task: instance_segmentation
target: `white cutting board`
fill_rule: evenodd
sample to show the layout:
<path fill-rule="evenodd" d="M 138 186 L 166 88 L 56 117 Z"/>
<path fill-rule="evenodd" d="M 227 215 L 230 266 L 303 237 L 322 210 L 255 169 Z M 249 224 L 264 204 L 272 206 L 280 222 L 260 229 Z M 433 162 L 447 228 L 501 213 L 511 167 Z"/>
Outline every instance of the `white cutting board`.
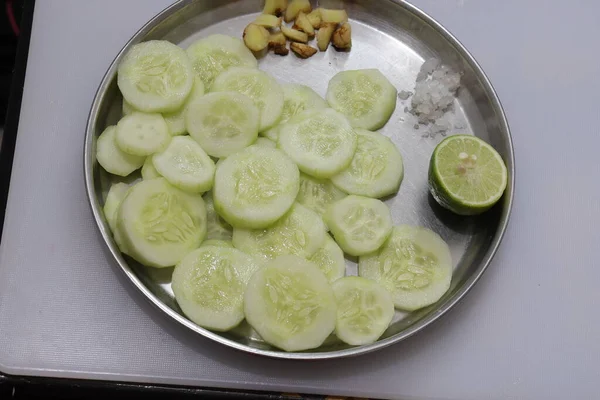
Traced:
<path fill-rule="evenodd" d="M 349 395 L 425 399 L 589 399 L 597 397 L 597 384 L 600 379 L 600 319 L 596 316 L 600 300 L 600 233 L 600 192 L 596 181 L 600 173 L 600 115 L 597 101 L 600 90 L 598 47 L 600 2 L 544 0 L 417 0 L 413 1 L 454 33 L 478 59 L 500 94 L 512 128 L 517 157 L 516 196 L 512 220 L 502 247 L 482 280 L 458 307 L 426 331 L 402 343 L 365 357 L 323 362 L 288 362 L 260 358 L 233 351 L 190 333 L 163 317 L 132 289 L 108 257 L 93 222 L 84 191 L 82 157 L 86 117 L 97 86 L 115 54 L 141 25 L 167 5 L 169 0 L 39 0 L 36 7 L 15 158 L 0 257 L 0 370 L 5 373 Z"/>

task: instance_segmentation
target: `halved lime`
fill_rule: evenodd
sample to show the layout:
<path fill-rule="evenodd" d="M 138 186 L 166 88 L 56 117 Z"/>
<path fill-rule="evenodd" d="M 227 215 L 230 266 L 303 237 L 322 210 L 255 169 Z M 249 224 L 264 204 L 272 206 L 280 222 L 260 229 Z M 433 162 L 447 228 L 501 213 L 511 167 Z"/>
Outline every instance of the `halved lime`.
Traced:
<path fill-rule="evenodd" d="M 482 213 L 492 207 L 501 197 L 507 185 L 508 176 L 507 169 L 500 155 L 488 144 L 475 136 L 465 135 L 453 135 L 443 140 L 435 149 L 431 158 L 429 170 L 429 182 L 430 192 L 440 205 L 460 215 L 474 215 Z"/>

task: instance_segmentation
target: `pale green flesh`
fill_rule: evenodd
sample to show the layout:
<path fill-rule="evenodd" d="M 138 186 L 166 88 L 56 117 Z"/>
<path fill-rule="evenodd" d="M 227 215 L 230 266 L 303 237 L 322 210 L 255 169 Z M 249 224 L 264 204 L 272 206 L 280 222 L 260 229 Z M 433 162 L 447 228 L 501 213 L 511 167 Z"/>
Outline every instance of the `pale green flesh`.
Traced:
<path fill-rule="evenodd" d="M 214 202 L 212 192 L 208 192 L 203 197 L 207 212 L 207 232 L 206 239 L 231 240 L 233 231 L 232 227 L 221 217 L 217 214 L 214 206 Z"/>
<path fill-rule="evenodd" d="M 211 157 L 226 157 L 250 145 L 257 140 L 260 117 L 260 113 L 251 98 L 236 92 L 222 92 L 218 93 L 210 93 L 198 99 L 189 105 L 185 118 L 187 130 L 191 135 Z"/>
<path fill-rule="evenodd" d="M 337 303 L 336 336 L 350 345 L 363 345 L 375 342 L 388 327 L 394 315 L 394 306 L 390 294 L 381 286 L 373 281 L 359 277 L 346 277 L 338 280 L 333 284 L 333 288 Z"/>
<path fill-rule="evenodd" d="M 116 222 L 117 212 L 121 203 L 129 189 L 129 185 L 122 183 L 117 183 L 111 185 L 104 204 L 103 211 L 106 219 L 112 232 L 116 231 Z"/>
<path fill-rule="evenodd" d="M 269 343 L 286 351 L 299 351 L 319 347 L 335 328 L 336 307 L 334 294 L 325 277 L 312 263 L 295 256 L 283 256 L 269 262 L 252 276 L 245 295 L 245 314 L 248 321 L 257 332 Z"/>
<path fill-rule="evenodd" d="M 321 178 L 328 178 L 340 172 L 350 164 L 356 149 L 357 141 L 356 135 L 344 116 L 332 109 L 327 108 L 320 110 L 310 110 L 296 116 L 280 127 L 278 142 L 278 146 L 297 164 L 301 171 L 309 175 Z"/>
<path fill-rule="evenodd" d="M 355 128 L 362 128 L 372 130 L 376 130 L 383 127 L 395 110 L 397 90 L 381 72 L 375 69 L 340 71 L 330 80 L 326 97 L 327 101 L 332 108 L 344 114 Z"/>
<path fill-rule="evenodd" d="M 313 90 L 308 86 L 297 84 L 287 84 L 282 85 L 284 96 L 284 103 L 282 113 L 278 124 L 282 124 L 286 122 L 294 116 L 310 109 L 323 109 L 328 107 L 327 102 L 323 99 Z"/>
<path fill-rule="evenodd" d="M 382 134 L 361 129 L 355 129 L 357 136 L 357 146 L 356 151 L 350 164 L 347 168 L 331 178 L 334 185 L 348 193 L 370 197 L 379 198 L 394 194 L 398 191 L 404 175 L 403 160 L 398 150 L 392 141 Z"/>
<path fill-rule="evenodd" d="M 201 98 L 205 92 L 204 84 L 200 78 L 196 77 L 194 81 L 193 87 L 185 102 L 181 108 L 176 111 L 168 113 L 163 113 L 163 116 L 168 127 L 171 136 L 183 135 L 187 133 L 185 122 L 185 115 L 189 105 Z"/>
<path fill-rule="evenodd" d="M 442 196 L 451 205 L 466 208 L 472 207 L 475 211 L 479 208 L 488 208 L 499 200 L 506 188 L 508 177 L 507 169 L 500 155 L 490 146 L 479 138 L 472 136 L 459 135 L 449 137 L 439 144 L 434 152 L 432 166 L 434 170 L 430 175 L 437 185 L 445 190 L 435 192 L 434 197 Z"/>
<path fill-rule="evenodd" d="M 341 249 L 337 244 L 329 235 L 325 235 L 324 245 L 311 256 L 307 259 L 314 263 L 325 275 L 329 282 L 333 282 L 345 275 L 345 271 L 346 265 L 343 251 Z"/>
<path fill-rule="evenodd" d="M 277 123 L 281 115 L 283 108 L 283 90 L 274 78 L 264 72 L 254 68 L 242 67 L 232 67 L 219 75 L 214 81 L 211 87 L 211 92 L 227 92 L 232 91 L 240 93 L 251 98 L 260 112 L 259 132 L 273 127 Z"/>
<path fill-rule="evenodd" d="M 174 111 L 181 107 L 191 90 L 193 83 L 193 77 L 192 66 L 184 50 L 173 44 L 166 41 L 158 40 L 140 43 L 133 46 L 125 56 L 118 68 L 118 85 L 125 100 L 137 110 L 145 112 L 169 112 Z"/>
<path fill-rule="evenodd" d="M 234 247 L 231 241 L 230 240 L 212 239 L 208 239 L 204 241 L 203 241 L 201 245 L 201 247 L 206 246 L 211 246 L 224 247 L 233 248 Z"/>
<path fill-rule="evenodd" d="M 189 194 L 178 189 L 169 184 L 163 177 L 150 180 L 144 180 L 131 187 L 122 202 L 117 217 L 117 228 L 122 234 L 126 246 L 131 256 L 144 265 L 156 267 L 168 267 L 174 265 L 190 251 L 198 247 L 206 235 L 206 210 L 201 196 Z"/>
<path fill-rule="evenodd" d="M 152 161 L 158 173 L 164 177 L 173 185 L 183 190 L 193 193 L 202 193 L 212 189 L 215 171 L 214 162 L 194 140 L 188 136 L 177 136 L 172 139 L 168 147 L 162 152 L 154 155 Z"/>
<path fill-rule="evenodd" d="M 156 170 L 152 161 L 152 157 L 147 157 L 142 167 L 141 172 L 142 178 L 146 180 L 161 177 L 160 173 Z"/>
<path fill-rule="evenodd" d="M 117 124 L 115 137 L 117 146 L 124 152 L 138 156 L 148 156 L 161 151 L 165 149 L 171 140 L 167 125 L 162 115 L 156 113 L 152 114 L 148 114 L 139 112 L 133 112 L 120 120 Z"/>
<path fill-rule="evenodd" d="M 402 225 L 394 228 L 386 243 L 375 253 L 359 258 L 359 275 L 378 282 L 390 292 L 396 308 L 410 311 L 425 307 L 438 301 L 449 288 L 452 274 L 452 261 L 448 245 L 435 233 L 425 228 Z"/>
<path fill-rule="evenodd" d="M 299 172 L 297 166 L 279 150 L 257 146 L 251 146 L 220 161 L 217 166 L 213 193 L 216 209 L 221 216 L 234 227 L 261 228 L 268 226 L 276 221 L 287 212 L 292 205 L 298 192 L 299 182 Z"/>
<path fill-rule="evenodd" d="M 265 137 L 259 137 L 254 144 L 255 145 L 263 147 L 274 148 L 276 148 L 276 142 L 275 142 L 272 140 Z"/>
<path fill-rule="evenodd" d="M 300 187 L 296 201 L 315 212 L 321 216 L 323 215 L 328 205 L 336 201 L 343 199 L 347 195 L 343 191 L 334 186 L 330 180 L 314 178 L 301 172 L 300 177 Z"/>
<path fill-rule="evenodd" d="M 187 52 L 192 64 L 194 71 L 204 84 L 208 90 L 212 84 L 214 79 L 222 72 L 231 67 L 240 66 L 257 68 L 257 61 L 251 52 L 240 39 L 220 34 L 215 34 L 199 40 L 193 43 L 188 47 Z"/>
<path fill-rule="evenodd" d="M 234 228 L 232 241 L 235 247 L 247 253 L 265 259 L 272 259 L 279 256 L 292 254 L 304 257 L 311 257 L 324 245 L 326 236 L 326 229 L 320 217 L 312 211 L 296 203 L 287 214 L 274 224 L 264 229 L 256 229 Z"/>
<path fill-rule="evenodd" d="M 125 153 L 117 146 L 115 137 L 116 135 L 116 126 L 108 126 L 97 139 L 96 148 L 96 158 L 98 162 L 106 171 L 115 175 L 123 176 L 127 176 L 142 166 L 144 162 L 144 157 L 132 155 Z"/>
<path fill-rule="evenodd" d="M 222 246 L 205 245 L 187 255 L 174 269 L 172 281 L 172 288 L 178 303 L 185 315 L 198 325 L 212 330 L 225 331 L 237 326 L 244 319 L 243 304 L 244 294 L 247 283 L 251 276 L 260 266 L 249 256 L 235 249 Z"/>
<path fill-rule="evenodd" d="M 354 256 L 360 256 L 373 252 L 383 245 L 392 230 L 392 222 L 390 210 L 384 203 L 379 200 L 360 196 L 351 195 L 330 205 L 323 217 L 325 222 L 339 245 L 347 253 Z"/>

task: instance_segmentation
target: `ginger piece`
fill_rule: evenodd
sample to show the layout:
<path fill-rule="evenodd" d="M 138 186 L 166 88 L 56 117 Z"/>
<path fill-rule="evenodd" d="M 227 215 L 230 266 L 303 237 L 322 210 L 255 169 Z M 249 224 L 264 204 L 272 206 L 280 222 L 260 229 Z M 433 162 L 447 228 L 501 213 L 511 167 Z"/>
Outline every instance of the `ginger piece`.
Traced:
<path fill-rule="evenodd" d="M 257 17 L 253 23 L 254 24 L 262 26 L 266 28 L 275 28 L 280 26 L 282 18 L 269 14 L 261 14 L 261 15 Z"/>
<path fill-rule="evenodd" d="M 335 30 L 332 36 L 331 40 L 335 48 L 341 50 L 345 50 L 350 49 L 352 45 L 351 38 L 351 27 L 348 22 L 344 22 Z"/>
<path fill-rule="evenodd" d="M 345 10 L 319 8 L 321 17 L 322 23 L 328 23 L 328 22 L 337 24 L 348 21 L 348 16 Z"/>
<path fill-rule="evenodd" d="M 308 37 L 314 37 L 315 33 L 315 31 L 312 25 L 308 19 L 305 13 L 301 11 L 298 15 L 296 19 L 295 23 L 293 27 L 294 29 L 298 29 L 306 33 L 307 33 Z"/>
<path fill-rule="evenodd" d="M 277 45 L 272 48 L 274 53 L 278 55 L 285 56 L 289 54 L 289 50 L 287 48 L 285 44 L 281 45 Z"/>
<path fill-rule="evenodd" d="M 284 20 L 285 18 L 285 22 L 289 22 L 294 20 L 298 15 L 301 11 L 305 13 L 310 13 L 312 9 L 311 5 L 309 0 L 292 0 L 286 10 Z"/>
<path fill-rule="evenodd" d="M 320 9 L 316 9 L 308 14 L 307 13 L 307 18 L 310 22 L 314 29 L 318 29 L 320 27 L 321 23 L 321 18 Z"/>
<path fill-rule="evenodd" d="M 290 28 L 289 28 L 284 25 L 282 25 L 281 28 L 282 33 L 288 38 L 293 41 L 298 42 L 307 43 L 308 41 L 308 37 L 307 33 L 303 32 Z"/>
<path fill-rule="evenodd" d="M 251 23 L 244 30 L 243 35 L 243 39 L 246 46 L 251 50 L 256 52 L 260 52 L 268 46 L 269 40 L 269 32 L 262 26 Z"/>
<path fill-rule="evenodd" d="M 263 10 L 263 14 L 267 14 L 274 15 L 278 16 L 284 13 L 288 5 L 288 1 L 286 0 L 265 0 L 265 4 Z"/>
<path fill-rule="evenodd" d="M 337 23 L 322 23 L 321 26 L 316 35 L 317 42 L 317 46 L 320 51 L 326 51 L 332 38 L 332 36 L 337 26 Z"/>
<path fill-rule="evenodd" d="M 313 47 L 306 44 L 294 42 L 293 41 L 290 45 L 290 49 L 299 57 L 305 59 L 310 57 L 316 54 L 317 50 Z"/>
<path fill-rule="evenodd" d="M 287 40 L 284 34 L 280 31 L 270 34 L 268 41 L 268 45 L 270 48 L 274 48 L 278 46 L 283 46 L 285 47 Z"/>

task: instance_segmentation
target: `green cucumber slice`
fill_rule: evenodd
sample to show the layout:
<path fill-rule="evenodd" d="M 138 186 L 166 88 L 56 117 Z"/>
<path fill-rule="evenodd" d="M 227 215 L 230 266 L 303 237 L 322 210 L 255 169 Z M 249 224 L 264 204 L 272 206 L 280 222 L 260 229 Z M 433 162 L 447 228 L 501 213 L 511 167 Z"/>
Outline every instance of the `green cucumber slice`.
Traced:
<path fill-rule="evenodd" d="M 384 332 L 391 322 L 395 312 L 393 303 L 389 292 L 379 284 L 366 278 L 352 276 L 339 279 L 333 284 L 333 288 L 337 303 L 337 313 L 335 333 L 338 338 L 350 345 L 363 345 L 374 343 Z"/>
<path fill-rule="evenodd" d="M 104 214 L 110 228 L 114 235 L 116 228 L 116 219 L 118 210 L 122 201 L 126 195 L 129 189 L 129 185 L 122 183 L 118 183 L 112 184 L 107 194 L 103 209 Z"/>
<path fill-rule="evenodd" d="M 346 169 L 331 178 L 334 185 L 350 194 L 379 198 L 394 194 L 398 191 L 404 175 L 403 160 L 401 155 L 394 143 L 387 137 L 379 133 L 355 128 L 358 140 L 357 148 L 351 163 Z"/>
<path fill-rule="evenodd" d="M 310 110 L 295 116 L 282 126 L 279 132 L 278 147 L 297 163 L 301 171 L 309 175 L 321 178 L 328 178 L 340 172 L 350 164 L 357 146 L 356 134 L 345 117 L 333 109 L 326 108 L 318 110 Z"/>
<path fill-rule="evenodd" d="M 385 244 L 375 253 L 359 258 L 359 275 L 378 282 L 388 290 L 392 296 L 395 307 L 403 310 L 412 311 L 428 306 L 438 301 L 450 287 L 452 275 L 452 261 L 449 247 L 439 235 L 425 228 L 403 225 L 394 227 L 391 235 Z"/>
<path fill-rule="evenodd" d="M 342 199 L 348 195 L 333 185 L 331 181 L 327 179 L 320 179 L 301 173 L 300 176 L 300 189 L 296 201 L 315 212 L 321 216 L 323 215 L 328 205 Z"/>
<path fill-rule="evenodd" d="M 257 229 L 267 227 L 279 219 L 290 209 L 298 192 L 299 186 L 299 172 L 297 166 L 280 150 L 257 146 L 251 146 L 219 161 L 215 176 L 215 183 L 213 194 L 216 209 L 221 216 L 234 227 L 243 227 Z"/>
<path fill-rule="evenodd" d="M 163 152 L 156 154 L 152 157 L 152 161 L 158 173 L 164 177 L 173 185 L 183 190 L 194 193 L 201 193 L 212 189 L 215 171 L 215 166 L 213 161 L 204 151 L 200 145 L 188 136 L 178 136 L 172 138 L 171 142 Z"/>
<path fill-rule="evenodd" d="M 240 39 L 220 34 L 214 34 L 199 40 L 193 43 L 188 47 L 187 52 L 192 64 L 194 72 L 203 82 L 208 90 L 216 76 L 227 69 L 234 66 L 241 66 L 257 68 L 257 61 L 253 54 Z"/>
<path fill-rule="evenodd" d="M 199 247 L 206 234 L 206 210 L 201 195 L 185 193 L 171 185 L 163 177 L 150 180 L 144 180 L 132 186 L 123 200 L 119 209 L 117 217 L 117 229 L 121 231 L 127 249 L 132 257 L 142 264 L 152 267 L 169 267 L 175 265 L 189 252 Z"/>
<path fill-rule="evenodd" d="M 123 176 L 127 176 L 142 166 L 144 162 L 144 157 L 132 155 L 124 152 L 116 145 L 116 126 L 108 126 L 101 134 L 98 138 L 96 144 L 96 158 L 99 164 L 108 172 L 115 175 Z"/>
<path fill-rule="evenodd" d="M 332 108 L 344 114 L 348 119 L 353 127 L 376 130 L 384 126 L 396 108 L 397 90 L 383 74 L 378 69 L 364 69 L 339 72 L 330 80 L 326 96 L 327 101 Z"/>
<path fill-rule="evenodd" d="M 177 302 L 185 315 L 196 324 L 205 328 L 218 331 L 226 331 L 238 325 L 244 318 L 244 294 L 248 281 L 252 275 L 260 266 L 253 258 L 236 249 L 219 246 L 208 246 L 204 245 L 193 251 L 183 258 L 174 269 L 171 285 Z"/>
<path fill-rule="evenodd" d="M 208 94 L 199 98 L 189 105 L 185 119 L 187 129 L 193 139 L 197 141 L 210 156 L 217 157 L 226 157 L 246 147 L 255 142 L 258 136 L 258 130 L 261 114 L 251 98 L 236 92 L 219 92 Z"/>
<path fill-rule="evenodd" d="M 194 77 L 191 63 L 183 49 L 167 41 L 161 40 L 153 40 L 134 45 L 124 57 L 118 68 L 118 85 L 125 100 L 138 110 L 149 113 L 174 111 L 181 107 L 192 88 Z"/>
<path fill-rule="evenodd" d="M 208 246 L 212 246 L 223 247 L 232 248 L 234 247 L 231 241 L 218 239 L 208 239 L 203 242 L 202 241 L 201 247 Z"/>
<path fill-rule="evenodd" d="M 272 225 L 264 229 L 251 229 L 234 227 L 232 240 L 235 247 L 249 254 L 265 259 L 271 259 L 283 255 L 293 254 L 307 258 L 312 256 L 325 244 L 326 228 L 320 217 L 315 213 L 299 204 L 295 203 L 287 214 Z"/>
<path fill-rule="evenodd" d="M 129 103 L 124 99 L 122 101 L 122 116 L 126 116 L 136 111 L 140 112 L 137 110 Z"/>
<path fill-rule="evenodd" d="M 220 74 L 214 81 L 211 87 L 211 92 L 225 92 L 234 91 L 245 95 L 251 98 L 260 111 L 260 115 L 259 132 L 268 129 L 277 123 L 281 115 L 283 108 L 283 90 L 274 78 L 264 72 L 254 68 L 242 67 L 232 67 Z"/>
<path fill-rule="evenodd" d="M 204 95 L 205 91 L 204 84 L 200 78 L 196 77 L 194 81 L 194 85 L 183 106 L 176 111 L 168 113 L 163 113 L 163 116 L 168 127 L 171 136 L 183 135 L 187 133 L 185 122 L 185 117 L 186 111 L 190 104 L 191 104 Z"/>
<path fill-rule="evenodd" d="M 265 137 L 259 137 L 254 144 L 254 145 L 264 147 L 272 148 L 276 148 L 277 146 L 276 142 Z"/>
<path fill-rule="evenodd" d="M 315 109 L 321 109 L 328 108 L 327 102 L 312 89 L 307 86 L 299 84 L 282 84 L 284 99 L 283 109 L 278 124 L 283 124 L 296 115 L 301 113 L 306 110 Z M 276 142 L 277 142 L 279 134 L 279 126 L 275 126 L 261 133 L 264 136 Z"/>
<path fill-rule="evenodd" d="M 208 192 L 203 197 L 207 212 L 207 232 L 206 239 L 213 239 L 226 240 L 230 241 L 232 237 L 233 229 L 223 218 L 219 216 L 215 209 L 212 192 Z"/>
<path fill-rule="evenodd" d="M 359 196 L 351 195 L 330 205 L 324 215 L 324 220 L 334 237 L 336 241 L 345 252 L 353 256 L 361 256 L 375 251 L 382 246 L 392 231 L 392 220 L 389 208 L 380 200 Z"/>
<path fill-rule="evenodd" d="M 295 256 L 282 256 L 271 261 L 254 273 L 248 284 L 244 299 L 244 307 L 246 319 L 265 341 L 288 352 L 305 350 L 319 347 L 334 330 L 336 315 L 336 305 L 334 293 L 323 273 L 311 262 Z"/>
<path fill-rule="evenodd" d="M 124 152 L 138 156 L 147 156 L 161 151 L 165 149 L 171 140 L 167 125 L 161 114 L 149 114 L 138 112 L 134 112 L 120 119 L 116 127 L 116 134 L 115 138 L 117 146 Z"/>
<path fill-rule="evenodd" d="M 162 176 L 160 174 L 156 169 L 152 161 L 152 157 L 147 157 L 142 167 L 141 171 L 142 179 L 154 179 Z"/>
<path fill-rule="evenodd" d="M 343 251 L 341 249 L 337 244 L 329 235 L 325 235 L 324 245 L 312 256 L 307 259 L 314 263 L 325 275 L 329 282 L 333 282 L 340 278 L 342 278 L 345 274 L 346 265 Z"/>

